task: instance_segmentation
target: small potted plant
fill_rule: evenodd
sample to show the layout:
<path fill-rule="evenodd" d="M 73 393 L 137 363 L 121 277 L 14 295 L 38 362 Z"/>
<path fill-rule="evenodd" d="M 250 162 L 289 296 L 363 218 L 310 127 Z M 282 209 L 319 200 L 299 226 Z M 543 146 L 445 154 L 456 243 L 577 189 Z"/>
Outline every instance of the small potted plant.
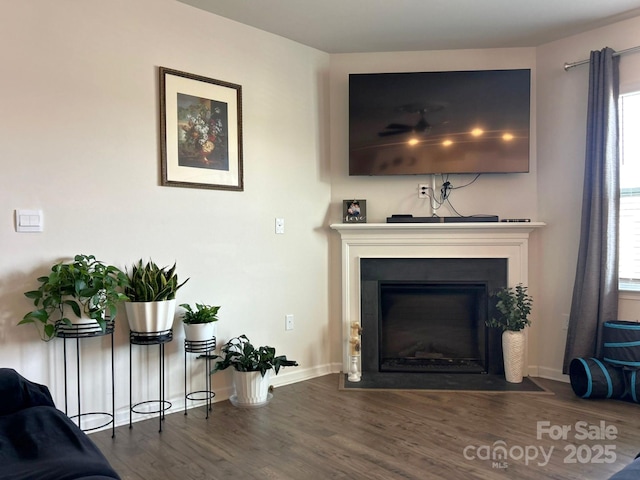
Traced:
<path fill-rule="evenodd" d="M 254 347 L 245 334 L 229 340 L 221 349 L 222 356 L 215 356 L 219 361 L 215 363 L 211 372 L 212 374 L 231 367 L 233 372 L 233 380 L 235 392 L 230 399 L 234 405 L 239 406 L 256 407 L 265 405 L 270 401 L 269 386 L 270 374 L 272 370 L 278 375 L 280 368 L 288 366 L 299 366 L 296 361 L 287 359 L 285 355 L 276 356 L 275 348 L 267 346 Z"/>
<path fill-rule="evenodd" d="M 124 292 L 130 300 L 124 303 L 129 323 L 130 331 L 138 333 L 153 333 L 166 332 L 172 328 L 176 309 L 176 293 L 189 279 L 179 283 L 176 271 L 176 263 L 171 267 L 160 267 L 150 259 L 145 265 L 141 259 L 127 273 L 129 283 Z"/>
<path fill-rule="evenodd" d="M 40 287 L 36 290 L 25 292 L 25 296 L 32 299 L 37 309 L 26 314 L 18 324 L 33 323 L 42 327 L 41 338 L 46 341 L 54 337 L 62 326 L 72 326 L 76 324 L 89 324 L 88 328 L 83 327 L 83 331 L 88 332 L 91 328 L 90 324 L 95 324 L 95 330 L 105 332 L 107 317 L 113 321 L 116 316 L 118 303 L 128 299 L 122 291 L 128 284 L 127 276 L 117 267 L 105 264 L 91 255 L 75 255 L 72 262 L 59 262 L 52 266 L 47 276 L 39 277 Z"/>
<path fill-rule="evenodd" d="M 531 311 L 533 299 L 527 292 L 527 288 L 520 283 L 513 288 L 507 287 L 498 290 L 494 295 L 496 302 L 496 312 L 493 318 L 486 322 L 487 326 L 502 329 L 502 346 L 506 380 L 511 383 L 521 383 L 523 378 L 525 341 L 524 328 L 530 325 L 529 315 Z"/>
<path fill-rule="evenodd" d="M 217 314 L 221 306 L 212 306 L 196 303 L 194 309 L 188 304 L 179 305 L 185 310 L 182 314 L 182 318 L 186 340 L 191 341 L 210 341 L 215 335 L 215 322 L 218 321 Z"/>

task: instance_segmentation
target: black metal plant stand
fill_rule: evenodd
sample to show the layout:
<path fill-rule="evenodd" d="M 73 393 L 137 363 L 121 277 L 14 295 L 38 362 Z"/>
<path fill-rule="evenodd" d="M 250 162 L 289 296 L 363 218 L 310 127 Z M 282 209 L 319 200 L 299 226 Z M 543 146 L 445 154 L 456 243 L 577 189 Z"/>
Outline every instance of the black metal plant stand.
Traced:
<path fill-rule="evenodd" d="M 211 380 L 210 376 L 211 366 L 211 362 L 216 345 L 216 338 L 212 337 L 210 340 L 196 341 L 185 340 L 185 352 L 184 356 L 185 374 L 184 380 L 185 394 L 185 398 L 184 415 L 187 415 L 187 400 L 194 401 L 201 401 L 206 400 L 206 419 L 209 419 L 209 413 L 212 409 L 212 401 L 216 394 L 211 389 Z M 202 353 L 196 359 L 205 358 L 205 390 L 200 390 L 187 393 L 187 353 Z"/>
<path fill-rule="evenodd" d="M 130 415 L 129 428 L 132 428 L 132 413 L 144 414 L 159 413 L 159 432 L 162 432 L 162 421 L 164 420 L 166 410 L 170 409 L 173 404 L 165 399 L 165 360 L 164 362 L 165 344 L 173 340 L 173 331 L 170 329 L 165 331 L 144 333 L 130 331 L 130 370 L 129 374 L 130 386 Z M 159 345 L 159 399 L 153 400 L 147 400 L 133 404 L 132 393 L 132 344 L 149 346 L 152 345 Z M 157 409 L 153 410 L 141 410 L 137 408 L 143 405 L 148 405 L 158 403 Z"/>
<path fill-rule="evenodd" d="M 64 410 L 66 415 L 68 415 L 68 391 L 67 344 L 67 339 L 75 339 L 76 347 L 77 402 L 77 408 L 78 414 L 68 417 L 72 419 L 77 419 L 78 427 L 85 432 L 97 430 L 112 424 L 112 438 L 115 438 L 115 424 L 114 420 L 115 404 L 114 341 L 113 337 L 114 327 L 114 323 L 113 319 L 106 319 L 106 326 L 104 332 L 96 323 L 68 325 L 63 322 L 56 323 L 56 336 L 63 339 L 64 369 L 64 389 L 65 405 Z M 100 337 L 110 335 L 111 351 L 111 382 L 112 404 L 111 412 L 82 412 L 81 399 L 80 344 L 80 339 Z M 106 422 L 95 427 L 82 429 L 82 418 L 95 415 L 103 416 L 107 418 Z"/>

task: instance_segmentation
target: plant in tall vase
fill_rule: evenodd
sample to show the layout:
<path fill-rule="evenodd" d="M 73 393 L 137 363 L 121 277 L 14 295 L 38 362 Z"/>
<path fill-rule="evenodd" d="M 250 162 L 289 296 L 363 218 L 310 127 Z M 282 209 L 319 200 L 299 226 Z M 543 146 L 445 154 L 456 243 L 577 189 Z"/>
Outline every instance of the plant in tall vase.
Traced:
<path fill-rule="evenodd" d="M 512 383 L 521 383 L 523 379 L 525 346 L 526 338 L 523 330 L 531 324 L 529 317 L 534 299 L 527 292 L 528 288 L 520 283 L 514 287 L 506 287 L 498 290 L 494 295 L 496 302 L 495 307 L 496 311 L 494 316 L 486 322 L 487 326 L 502 329 L 502 346 L 506 381 Z"/>
<path fill-rule="evenodd" d="M 176 271 L 176 263 L 171 267 L 160 267 L 154 262 L 150 260 L 145 264 L 141 259 L 131 267 L 131 271 L 127 270 L 129 285 L 125 288 L 125 293 L 129 299 L 125 304 L 130 330 L 136 333 L 158 333 L 172 330 L 176 307 L 176 293 L 189 279 L 179 283 Z"/>
<path fill-rule="evenodd" d="M 244 334 L 229 340 L 221 349 L 222 356 L 214 356 L 220 360 L 215 363 L 211 373 L 215 373 L 231 367 L 233 372 L 233 379 L 235 392 L 230 399 L 235 406 L 246 407 L 258 407 L 266 405 L 269 401 L 269 382 L 271 370 L 277 375 L 281 368 L 289 366 L 299 366 L 296 361 L 287 359 L 286 355 L 276 356 L 276 351 L 274 347 L 266 346 L 255 347 Z"/>

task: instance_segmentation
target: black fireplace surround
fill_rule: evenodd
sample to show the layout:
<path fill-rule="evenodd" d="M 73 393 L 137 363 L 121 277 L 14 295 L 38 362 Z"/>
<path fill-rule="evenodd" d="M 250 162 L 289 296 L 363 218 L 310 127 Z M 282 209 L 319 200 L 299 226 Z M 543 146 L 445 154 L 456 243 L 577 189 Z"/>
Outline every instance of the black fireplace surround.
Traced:
<path fill-rule="evenodd" d="M 369 377 L 378 375 L 422 373 L 447 374 L 503 374 L 501 330 L 487 328 L 485 322 L 492 314 L 494 307 L 491 296 L 494 291 L 507 285 L 507 258 L 362 258 L 360 262 L 361 278 L 362 372 Z"/>

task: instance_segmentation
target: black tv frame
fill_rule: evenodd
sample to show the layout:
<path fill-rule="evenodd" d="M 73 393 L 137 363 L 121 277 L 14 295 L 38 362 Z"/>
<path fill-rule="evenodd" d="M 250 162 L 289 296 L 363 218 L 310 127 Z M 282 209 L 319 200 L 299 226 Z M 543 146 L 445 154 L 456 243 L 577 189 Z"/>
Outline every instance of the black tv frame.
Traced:
<path fill-rule="evenodd" d="M 471 173 L 529 173 L 531 70 L 527 69 L 485 70 L 387 73 L 361 73 L 349 75 L 349 175 L 405 175 Z M 424 131 L 401 131 L 399 125 L 418 126 L 422 115 L 430 127 Z M 474 128 L 481 128 L 484 134 L 477 136 L 470 134 Z M 409 138 L 417 138 L 416 145 L 408 145 Z M 510 140 L 502 139 L 505 133 L 512 135 Z M 444 140 L 451 140 L 451 145 L 443 145 Z"/>

